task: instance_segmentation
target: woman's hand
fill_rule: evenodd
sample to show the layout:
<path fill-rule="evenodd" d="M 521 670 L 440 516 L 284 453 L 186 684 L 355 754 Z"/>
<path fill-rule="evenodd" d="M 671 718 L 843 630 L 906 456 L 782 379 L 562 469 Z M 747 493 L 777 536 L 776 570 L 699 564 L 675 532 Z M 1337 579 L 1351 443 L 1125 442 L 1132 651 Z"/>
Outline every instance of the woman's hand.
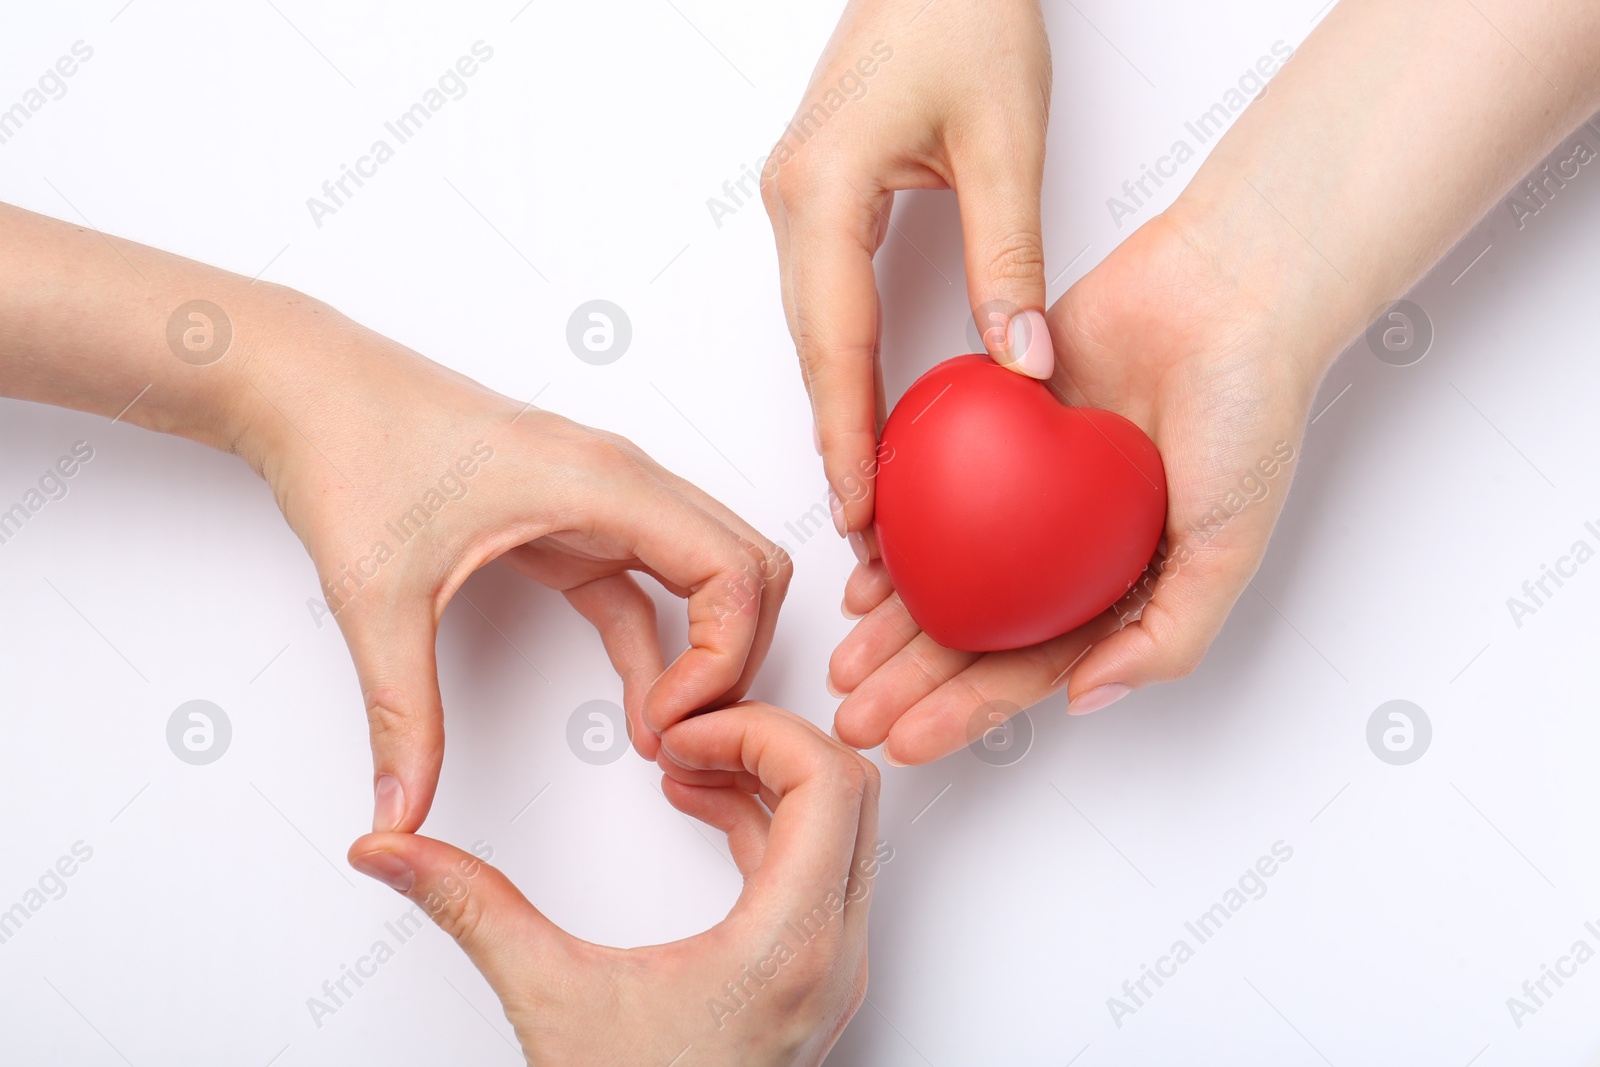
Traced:
<path fill-rule="evenodd" d="M 979 655 L 942 648 L 915 627 L 878 560 L 858 566 L 846 589 L 844 611 L 864 616 L 831 657 L 829 684 L 848 695 L 837 712 L 836 731 L 846 742 L 863 748 L 884 744 L 886 757 L 901 763 L 927 763 L 972 742 L 1006 710 L 1031 705 L 1072 682 L 1071 713 L 1094 711 L 1138 687 L 1181 676 L 1197 665 L 1259 564 L 1294 470 L 1309 404 L 1326 363 L 1299 355 L 1267 302 L 1218 276 L 1211 257 L 1172 218 L 1162 217 L 1138 231 L 1068 292 L 1049 312 L 1060 360 L 1050 386 L 1068 403 L 1106 408 L 1127 417 L 1151 435 L 1165 459 L 1169 501 L 1163 556 L 1121 604 L 1078 630 L 1031 648 Z"/>
<path fill-rule="evenodd" d="M 746 886 L 726 919 L 704 934 L 669 944 L 622 950 L 581 942 L 549 922 L 500 872 L 441 842 L 408 834 L 372 834 L 357 841 L 350 850 L 351 865 L 407 895 L 459 942 L 500 998 L 530 1064 L 736 1064 L 754 1067 L 820 1064 L 866 994 L 867 918 L 874 877 L 894 853 L 876 838 L 879 781 L 875 767 L 796 716 L 759 704 L 730 706 L 668 728 L 660 740 L 664 793 L 675 807 L 725 832 Z"/>
<path fill-rule="evenodd" d="M 775 232 L 786 315 L 810 398 L 839 534 L 850 532 L 859 556 L 873 515 L 872 474 L 883 399 L 877 364 L 880 320 L 872 257 L 887 235 L 894 190 L 950 187 L 957 193 L 963 229 L 969 299 L 988 351 L 997 361 L 1038 379 L 1049 378 L 1053 367 L 1051 340 L 1044 321 L 1045 284 L 1040 226 L 1040 196 L 1051 85 L 1049 44 L 1036 0 L 851 0 L 819 64 L 795 117 L 767 160 L 761 189 Z"/>
<path fill-rule="evenodd" d="M 1141 228 L 1057 302 L 1049 316 L 1061 360 L 1051 384 L 1066 401 L 1110 408 L 1140 425 L 1161 449 L 1168 475 L 1169 505 L 1164 554 L 1123 604 L 1072 633 L 1029 649 L 980 656 L 940 649 L 914 629 L 876 561 L 858 568 L 844 599 L 847 613 L 871 612 L 836 651 L 829 669 L 833 686 L 850 692 L 837 713 L 838 735 L 862 747 L 886 741 L 886 756 L 904 763 L 929 761 L 966 744 L 1006 712 L 1069 685 L 1069 711 L 1092 712 L 1135 688 L 1184 675 L 1198 664 L 1258 566 L 1288 488 L 1316 385 L 1329 364 L 1389 302 L 1400 296 L 1549 148 L 1600 105 L 1600 8 L 1583 0 L 1558 0 L 1519 22 L 1514 46 L 1483 11 L 1465 16 L 1452 4 L 1341 0 L 1221 140 L 1170 212 Z M 1395 189 L 1426 189 L 1423 209 Z"/>
<path fill-rule="evenodd" d="M 496 558 L 563 594 L 596 626 L 620 675 L 634 745 L 654 759 L 659 731 L 695 711 L 742 698 L 767 651 L 793 567 L 786 555 L 715 500 L 653 462 L 627 441 L 498 395 L 294 292 L 0 204 L 0 393 L 98 413 L 240 454 L 267 480 L 286 518 L 313 557 L 327 602 L 349 645 L 365 697 L 375 764 L 375 830 L 416 830 L 429 810 L 443 756 L 443 719 L 434 652 L 437 625 L 447 603 L 473 571 Z M 664 669 L 652 602 L 630 574 L 647 573 L 687 602 L 689 648 Z"/>
<path fill-rule="evenodd" d="M 290 296 L 281 313 L 307 333 L 281 328 L 262 333 L 252 345 L 247 417 L 236 447 L 269 482 L 281 509 L 315 562 L 327 603 L 354 656 L 370 725 L 375 769 L 375 829 L 412 831 L 420 826 L 430 806 L 442 760 L 445 730 L 434 654 L 437 625 L 447 604 L 470 574 L 495 558 L 562 594 L 597 628 L 622 681 L 630 734 L 641 755 L 655 758 L 658 732 L 695 711 L 742 698 L 768 649 L 793 566 L 781 550 L 704 492 L 661 467 L 625 439 L 508 399 L 349 322 L 330 309 Z M 664 668 L 653 603 L 630 572 L 644 572 L 687 601 L 689 648 Z"/>

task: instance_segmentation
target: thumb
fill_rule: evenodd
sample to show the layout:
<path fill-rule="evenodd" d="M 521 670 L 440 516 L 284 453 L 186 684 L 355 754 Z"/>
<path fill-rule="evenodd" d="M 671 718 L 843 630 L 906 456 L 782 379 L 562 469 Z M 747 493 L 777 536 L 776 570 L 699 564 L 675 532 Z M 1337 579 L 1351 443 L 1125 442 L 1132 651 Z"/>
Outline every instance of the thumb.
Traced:
<path fill-rule="evenodd" d="M 982 152 L 955 173 L 965 251 L 965 265 L 972 312 L 986 351 L 999 365 L 1039 380 L 1049 379 L 1054 369 L 1054 351 L 1043 310 L 1046 298 L 1040 208 L 1043 159 L 1041 144 L 1037 150 L 1019 145 L 1012 151 Z M 1032 157 L 1019 163 L 1019 156 Z"/>
<path fill-rule="evenodd" d="M 374 767 L 374 831 L 414 831 L 421 825 L 431 805 L 440 772 L 444 746 L 443 717 L 435 654 L 436 622 L 428 605 L 420 602 L 403 606 L 385 603 L 365 604 L 354 600 L 339 615 L 339 622 L 353 659 L 365 699 Z"/>
<path fill-rule="evenodd" d="M 545 974 L 569 982 L 576 964 L 567 950 L 573 943 L 568 935 L 537 910 L 501 872 L 484 861 L 492 848 L 483 859 L 437 840 L 406 833 L 375 833 L 357 839 L 347 854 L 353 868 L 389 886 L 413 901 L 426 916 L 458 942 L 503 1002 L 524 1003 Z"/>
<path fill-rule="evenodd" d="M 1243 545 L 1218 552 L 1181 540 L 1170 546 L 1164 558 L 1152 565 L 1113 610 L 1121 623 L 1114 633 L 1095 644 L 1070 670 L 1068 713 L 1079 715 L 1100 710 L 1136 689 L 1184 677 L 1196 670 L 1258 566 L 1265 546 Z"/>

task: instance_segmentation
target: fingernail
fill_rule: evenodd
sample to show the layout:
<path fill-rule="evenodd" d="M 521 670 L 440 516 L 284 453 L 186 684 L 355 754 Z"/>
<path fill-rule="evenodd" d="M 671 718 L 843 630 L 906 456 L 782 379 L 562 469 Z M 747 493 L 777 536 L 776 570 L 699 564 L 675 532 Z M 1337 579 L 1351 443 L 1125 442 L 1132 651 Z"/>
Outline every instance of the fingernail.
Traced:
<path fill-rule="evenodd" d="M 1130 687 L 1119 683 L 1113 683 L 1100 686 L 1088 691 L 1075 700 L 1070 701 L 1067 710 L 1071 715 L 1084 715 L 1100 710 L 1113 704 L 1132 691 Z"/>
<path fill-rule="evenodd" d="M 414 873 L 408 864 L 393 853 L 378 851 L 357 856 L 350 861 L 355 869 L 401 893 L 407 893 L 412 887 L 415 880 Z"/>
<path fill-rule="evenodd" d="M 858 621 L 865 616 L 850 612 L 842 602 L 840 608 L 842 614 L 847 620 L 854 621 Z"/>
<path fill-rule="evenodd" d="M 867 544 L 865 534 L 859 531 L 854 531 L 847 534 L 848 542 L 859 563 L 865 564 L 870 562 L 871 557 Z"/>
<path fill-rule="evenodd" d="M 909 765 L 894 758 L 888 751 L 886 744 L 881 751 L 885 763 L 892 767 L 901 768 L 907 767 Z"/>
<path fill-rule="evenodd" d="M 834 525 L 840 537 L 844 537 L 847 533 L 847 525 L 843 505 L 835 491 L 830 487 L 828 493 L 829 504 Z"/>
<path fill-rule="evenodd" d="M 828 693 L 836 699 L 844 699 L 847 694 L 836 689 L 831 678 L 831 672 L 825 678 L 825 687 Z"/>
<path fill-rule="evenodd" d="M 1050 377 L 1054 369 L 1053 346 L 1044 315 L 1040 310 L 1027 310 L 1013 317 L 1008 325 L 1006 333 L 1006 347 L 1010 368 L 1033 378 L 1042 380 Z"/>
<path fill-rule="evenodd" d="M 375 804 L 373 824 L 373 832 L 385 832 L 394 830 L 400 825 L 405 813 L 405 795 L 404 788 L 396 777 L 387 774 L 379 776 L 375 784 Z"/>
<path fill-rule="evenodd" d="M 813 430 L 813 442 L 817 455 L 822 455 L 822 447 L 819 426 L 813 421 L 812 432 Z"/>

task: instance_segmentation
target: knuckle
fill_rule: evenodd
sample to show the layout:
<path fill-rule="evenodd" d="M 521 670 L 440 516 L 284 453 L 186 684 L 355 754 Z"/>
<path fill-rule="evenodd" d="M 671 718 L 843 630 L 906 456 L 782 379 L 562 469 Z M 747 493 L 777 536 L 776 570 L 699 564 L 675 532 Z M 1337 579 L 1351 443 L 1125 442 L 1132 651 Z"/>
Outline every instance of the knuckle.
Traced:
<path fill-rule="evenodd" d="M 484 910 L 474 895 L 468 891 L 457 895 L 446 895 L 438 902 L 432 917 L 438 927 L 463 946 L 478 943 L 485 920 Z"/>
<path fill-rule="evenodd" d="M 876 767 L 869 773 L 870 762 L 855 753 L 838 749 L 838 758 L 830 771 L 840 791 L 854 798 L 862 798 L 866 795 L 872 775 L 876 775 Z"/>
<path fill-rule="evenodd" d="M 752 596 L 759 596 L 772 576 L 769 555 L 761 546 L 740 536 L 737 548 L 730 555 L 728 569 L 732 575 L 731 582 L 741 593 Z"/>
<path fill-rule="evenodd" d="M 1207 641 L 1196 642 L 1186 639 L 1163 645 L 1159 643 L 1152 673 L 1160 680 L 1173 681 L 1189 676 L 1197 671 L 1204 659 L 1209 647 Z"/>
<path fill-rule="evenodd" d="M 776 219 L 782 207 L 782 199 L 780 194 L 778 174 L 780 168 L 775 165 L 768 165 L 763 168 L 760 178 L 759 188 L 763 204 L 770 218 Z"/>
<path fill-rule="evenodd" d="M 875 799 L 880 795 L 882 782 L 881 772 L 875 763 L 857 754 L 853 757 L 861 764 L 863 773 L 863 792 L 866 797 Z"/>
<path fill-rule="evenodd" d="M 1154 645 L 1156 674 L 1164 680 L 1176 680 L 1193 674 L 1200 666 L 1209 650 L 1212 635 L 1184 629 L 1172 615 L 1163 609 L 1158 601 L 1152 601 L 1146 608 L 1139 625 L 1145 630 Z"/>
<path fill-rule="evenodd" d="M 778 545 L 771 545 L 767 554 L 766 561 L 767 572 L 771 575 L 769 581 L 781 590 L 786 590 L 792 581 L 795 571 L 793 559 L 787 551 Z"/>
<path fill-rule="evenodd" d="M 959 705 L 975 711 L 992 701 L 991 696 L 969 677 L 967 672 L 960 672 L 946 684 L 959 699 Z"/>
<path fill-rule="evenodd" d="M 834 235 L 848 233 L 862 239 L 886 223 L 890 194 L 877 192 L 877 187 L 847 156 L 827 151 L 815 140 L 771 169 L 770 195 L 781 211 L 792 220 L 818 232 Z M 861 191 L 864 184 L 869 187 L 866 196 Z"/>
<path fill-rule="evenodd" d="M 868 957 L 863 953 L 855 980 L 851 983 L 845 1006 L 845 1019 L 850 1019 L 854 1017 L 865 1001 L 869 983 L 869 970 Z"/>
<path fill-rule="evenodd" d="M 791 155 L 788 159 L 775 165 L 771 165 L 764 170 L 761 184 L 763 200 L 770 212 L 804 202 L 816 188 L 818 177 L 815 165 L 809 162 L 806 155 Z"/>
<path fill-rule="evenodd" d="M 403 696 L 397 688 L 386 686 L 371 688 L 365 695 L 367 715 L 371 735 L 375 738 L 403 735 L 410 732 L 413 726 L 412 718 L 404 710 Z"/>
<path fill-rule="evenodd" d="M 824 395 L 840 399 L 844 398 L 843 390 L 855 388 L 855 377 L 863 363 L 869 363 L 881 352 L 876 330 L 863 330 L 851 319 L 843 317 L 837 307 L 823 300 L 801 300 L 796 308 L 793 334 L 798 348 L 803 354 L 805 369 L 814 387 L 820 387 Z"/>
<path fill-rule="evenodd" d="M 947 674 L 931 657 L 929 648 L 920 647 L 918 642 L 914 641 L 904 649 L 909 664 L 929 691 L 936 689 L 945 684 L 949 679 Z"/>
<path fill-rule="evenodd" d="M 1007 235 L 990 246 L 988 257 L 988 269 L 991 277 L 1004 281 L 1029 282 L 1041 277 L 1044 269 L 1044 257 L 1041 239 L 1038 233 L 1020 231 Z"/>
<path fill-rule="evenodd" d="M 759 543 L 741 537 L 740 546 L 743 556 L 740 565 L 742 570 L 759 584 L 765 581 L 767 573 L 769 554 Z"/>
<path fill-rule="evenodd" d="M 1061 639 L 1054 639 L 1040 646 L 1038 650 L 1043 670 L 1051 679 L 1051 692 L 1057 690 L 1064 684 L 1071 669 L 1083 658 L 1087 650 L 1079 647 L 1073 642 Z"/>
<path fill-rule="evenodd" d="M 1189 676 L 1197 670 L 1203 661 L 1206 653 L 1206 647 L 1181 649 L 1169 661 L 1167 669 L 1163 672 L 1168 680 L 1175 680 Z"/>
<path fill-rule="evenodd" d="M 586 444 L 597 454 L 614 460 L 619 458 L 634 461 L 643 456 L 642 450 L 629 439 L 619 434 L 605 430 L 595 429 L 590 431 Z"/>

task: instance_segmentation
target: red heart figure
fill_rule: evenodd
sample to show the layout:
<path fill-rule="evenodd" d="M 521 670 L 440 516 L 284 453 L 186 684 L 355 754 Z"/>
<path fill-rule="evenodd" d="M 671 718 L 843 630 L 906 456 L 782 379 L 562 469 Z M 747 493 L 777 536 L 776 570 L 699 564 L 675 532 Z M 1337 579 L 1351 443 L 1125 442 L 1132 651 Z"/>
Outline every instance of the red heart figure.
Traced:
<path fill-rule="evenodd" d="M 913 621 L 941 646 L 975 652 L 1023 648 L 1068 632 L 1098 615 L 1125 594 L 1150 562 L 1165 524 L 1167 496 L 1163 464 L 1154 443 L 1135 424 L 1107 410 L 1062 405 L 1043 383 L 999 367 L 984 355 L 968 354 L 943 362 L 918 379 L 898 402 L 883 430 L 875 509 L 878 544 L 888 572 Z"/>

